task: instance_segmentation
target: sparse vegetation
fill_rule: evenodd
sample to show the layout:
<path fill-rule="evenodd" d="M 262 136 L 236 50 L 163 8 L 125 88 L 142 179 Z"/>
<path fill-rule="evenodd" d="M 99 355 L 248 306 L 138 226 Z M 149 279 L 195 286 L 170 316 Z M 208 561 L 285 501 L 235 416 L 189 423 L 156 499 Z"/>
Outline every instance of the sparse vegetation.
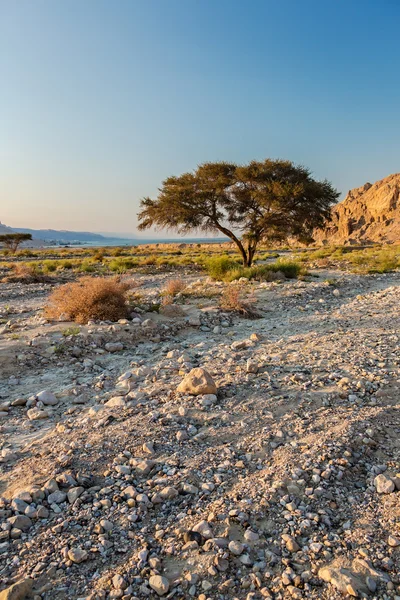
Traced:
<path fill-rule="evenodd" d="M 223 292 L 220 299 L 220 306 L 223 310 L 235 312 L 247 318 L 257 318 L 259 314 L 255 306 L 256 302 L 255 297 L 251 294 L 246 293 L 247 291 L 245 287 L 239 284 L 234 284 L 226 287 Z"/>
<path fill-rule="evenodd" d="M 43 273 L 43 271 L 38 264 L 34 263 L 27 264 L 23 263 L 16 263 L 11 265 L 11 274 L 7 275 L 3 280 L 5 282 L 26 283 L 24 284 L 42 283 L 46 282 L 50 279 Z"/>
<path fill-rule="evenodd" d="M 126 283 L 122 283 L 118 278 L 107 278 L 83 277 L 78 281 L 60 286 L 52 293 L 45 311 L 46 317 L 50 319 L 67 319 L 83 324 L 92 319 L 97 320 L 117 321 L 118 319 L 126 317 L 128 309 L 126 294 L 130 286 Z"/>
<path fill-rule="evenodd" d="M 81 328 L 72 326 L 63 330 L 62 333 L 64 337 L 75 336 L 76 336 L 80 333 L 80 329 Z"/>
<path fill-rule="evenodd" d="M 229 282 L 242 278 L 261 281 L 274 281 L 287 278 L 290 279 L 296 278 L 305 270 L 297 261 L 280 259 L 273 263 L 258 265 L 251 267 L 242 267 L 235 262 L 220 256 L 220 259 L 210 259 L 210 263 L 207 267 L 208 272 L 214 279 L 222 281 Z"/>
<path fill-rule="evenodd" d="M 383 246 L 375 245 L 370 247 L 350 246 L 331 246 L 305 252 L 300 252 L 296 254 L 296 260 L 311 265 L 321 267 L 330 267 L 350 270 L 362 273 L 381 273 L 390 272 L 400 268 L 400 245 L 389 245 Z"/>
<path fill-rule="evenodd" d="M 184 281 L 180 278 L 176 278 L 174 279 L 168 280 L 162 290 L 162 294 L 166 296 L 173 297 L 180 293 L 185 289 L 186 285 Z"/>

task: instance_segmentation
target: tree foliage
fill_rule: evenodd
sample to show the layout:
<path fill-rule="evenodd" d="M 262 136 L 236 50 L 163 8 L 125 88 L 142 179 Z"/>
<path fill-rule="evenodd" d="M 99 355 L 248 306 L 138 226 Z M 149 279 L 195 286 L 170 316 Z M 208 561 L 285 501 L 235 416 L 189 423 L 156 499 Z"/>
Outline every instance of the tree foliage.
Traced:
<path fill-rule="evenodd" d="M 181 234 L 198 231 L 224 234 L 237 245 L 245 266 L 251 266 L 258 244 L 262 241 L 282 241 L 290 237 L 303 241 L 310 241 L 313 229 L 321 226 L 330 215 L 330 207 L 337 201 L 339 194 L 328 181 L 318 181 L 313 178 L 309 169 L 285 160 L 267 159 L 263 161 L 254 161 L 242 166 L 223 162 L 202 164 L 194 172 L 168 178 L 163 182 L 156 199 L 146 198 L 142 200 L 139 215 L 139 229 L 144 230 L 150 227 L 172 229 Z"/>
<path fill-rule="evenodd" d="M 18 248 L 22 242 L 27 241 L 32 239 L 32 235 L 27 233 L 14 233 L 10 234 L 6 234 L 0 235 L 0 244 L 1 244 L 11 251 L 12 254 L 15 254 Z"/>

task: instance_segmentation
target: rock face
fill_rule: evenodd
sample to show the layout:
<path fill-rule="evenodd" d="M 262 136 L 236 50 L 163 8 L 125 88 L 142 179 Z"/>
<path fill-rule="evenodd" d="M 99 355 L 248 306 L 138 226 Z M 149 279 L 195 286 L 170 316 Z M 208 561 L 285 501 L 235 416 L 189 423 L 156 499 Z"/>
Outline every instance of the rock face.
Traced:
<path fill-rule="evenodd" d="M 381 243 L 398 241 L 400 237 L 400 173 L 389 176 L 373 184 L 367 183 L 363 186 L 349 191 L 345 199 L 333 208 L 332 219 L 327 225 L 325 229 L 315 231 L 313 237 L 317 243 L 330 244 L 340 244 L 366 242 L 377 242 Z"/>
<path fill-rule="evenodd" d="M 210 374 L 204 368 L 193 368 L 190 372 L 183 380 L 176 390 L 181 393 L 185 393 L 197 396 L 197 395 L 212 394 L 217 394 L 217 388 Z"/>

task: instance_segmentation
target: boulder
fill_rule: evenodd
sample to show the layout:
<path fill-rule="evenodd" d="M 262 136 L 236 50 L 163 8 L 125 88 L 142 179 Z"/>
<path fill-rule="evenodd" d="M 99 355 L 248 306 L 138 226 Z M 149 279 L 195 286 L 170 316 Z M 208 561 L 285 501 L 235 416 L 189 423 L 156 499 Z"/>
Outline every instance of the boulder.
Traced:
<path fill-rule="evenodd" d="M 27 578 L 16 583 L 1 592 L 0 593 L 0 600 L 24 600 L 27 596 L 31 594 L 33 583 L 32 579 Z"/>
<path fill-rule="evenodd" d="M 209 394 L 217 394 L 217 387 L 209 372 L 202 368 L 194 368 L 189 372 L 178 386 L 177 391 L 184 394 L 190 394 L 195 396 Z"/>
<path fill-rule="evenodd" d="M 163 315 L 170 318 L 175 318 L 184 317 L 185 313 L 183 309 L 180 305 L 174 304 L 168 304 L 161 307 L 159 312 Z"/>
<path fill-rule="evenodd" d="M 80 548 L 71 548 L 68 552 L 68 558 L 73 562 L 78 564 L 88 559 L 88 552 Z"/>
<path fill-rule="evenodd" d="M 150 577 L 149 582 L 149 586 L 160 596 L 162 596 L 168 593 L 169 589 L 169 582 L 167 578 L 159 575 L 154 575 Z"/>
<path fill-rule="evenodd" d="M 120 342 L 110 342 L 105 344 L 105 348 L 108 352 L 113 353 L 118 352 L 123 350 L 123 344 Z"/>
<path fill-rule="evenodd" d="M 126 403 L 122 396 L 117 396 L 112 398 L 105 403 L 105 406 L 110 407 L 126 407 Z"/>
<path fill-rule="evenodd" d="M 58 404 L 58 400 L 55 395 L 51 392 L 47 390 L 43 390 L 37 394 L 37 400 L 41 402 L 45 405 L 52 406 L 54 406 Z"/>
<path fill-rule="evenodd" d="M 8 521 L 12 526 L 14 528 L 19 529 L 23 531 L 28 531 L 32 526 L 32 522 L 30 518 L 24 515 L 18 515 L 9 518 Z"/>
<path fill-rule="evenodd" d="M 32 408 L 27 411 L 27 415 L 29 420 L 40 420 L 45 419 L 49 417 L 49 413 L 46 411 L 35 407 L 33 408 Z"/>
<path fill-rule="evenodd" d="M 393 492 L 395 488 L 395 485 L 391 478 L 385 474 L 381 474 L 377 476 L 376 476 L 374 480 L 374 484 L 378 493 L 381 494 L 387 494 Z"/>

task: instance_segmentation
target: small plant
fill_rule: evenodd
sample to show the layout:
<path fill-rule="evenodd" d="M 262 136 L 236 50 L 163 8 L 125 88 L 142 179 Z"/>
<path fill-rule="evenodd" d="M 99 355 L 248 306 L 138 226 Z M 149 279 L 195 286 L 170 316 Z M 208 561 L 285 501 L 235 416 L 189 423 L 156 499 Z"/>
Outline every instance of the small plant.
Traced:
<path fill-rule="evenodd" d="M 45 310 L 46 317 L 52 319 L 66 318 L 79 323 L 87 323 L 89 319 L 116 321 L 127 316 L 128 307 L 126 300 L 126 295 L 130 284 L 123 283 L 117 278 L 82 277 L 79 281 L 59 286 L 50 296 L 48 305 Z"/>
<path fill-rule="evenodd" d="M 169 297 L 174 297 L 185 289 L 186 285 L 183 281 L 182 279 L 179 278 L 168 280 L 162 290 L 162 295 Z"/>
<path fill-rule="evenodd" d="M 61 332 L 64 337 L 75 336 L 79 335 L 80 331 L 80 328 L 71 326 L 71 327 L 67 328 Z"/>
<path fill-rule="evenodd" d="M 95 249 L 95 250 L 93 254 L 93 260 L 96 262 L 103 262 L 105 256 L 105 252 L 104 249 L 99 249 Z"/>
<path fill-rule="evenodd" d="M 83 260 L 79 267 L 79 271 L 83 273 L 91 273 L 96 272 L 96 266 L 88 260 Z"/>
<path fill-rule="evenodd" d="M 59 262 L 56 260 L 45 260 L 44 262 L 43 260 L 42 267 L 44 272 L 47 273 L 55 272 L 57 269 L 59 265 Z"/>
<path fill-rule="evenodd" d="M 135 259 L 119 257 L 110 261 L 108 265 L 109 270 L 121 274 L 126 272 L 131 269 L 135 267 L 137 263 Z"/>
<path fill-rule="evenodd" d="M 244 288 L 240 285 L 235 284 L 227 286 L 220 297 L 220 307 L 226 311 L 232 311 L 248 318 L 256 318 L 260 316 L 254 305 L 255 303 L 255 299 L 253 295 L 246 297 Z"/>
<path fill-rule="evenodd" d="M 157 256 L 153 254 L 153 255 L 146 256 L 142 261 L 142 264 L 150 266 L 151 265 L 155 265 L 157 262 Z"/>

